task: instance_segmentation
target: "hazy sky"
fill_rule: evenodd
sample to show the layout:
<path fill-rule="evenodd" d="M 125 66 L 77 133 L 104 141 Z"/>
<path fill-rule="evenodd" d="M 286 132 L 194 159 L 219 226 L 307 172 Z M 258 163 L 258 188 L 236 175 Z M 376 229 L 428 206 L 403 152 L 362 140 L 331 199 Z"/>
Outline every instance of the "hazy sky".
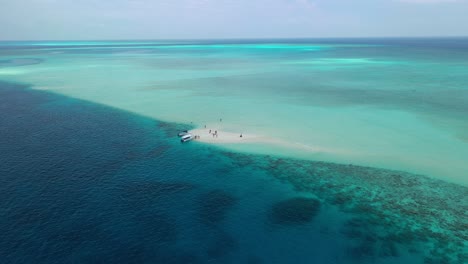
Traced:
<path fill-rule="evenodd" d="M 468 0 L 0 0 L 0 40 L 63 40 L 118 39 L 235 38 L 302 37 L 363 37 L 386 36 L 468 36 Z"/>

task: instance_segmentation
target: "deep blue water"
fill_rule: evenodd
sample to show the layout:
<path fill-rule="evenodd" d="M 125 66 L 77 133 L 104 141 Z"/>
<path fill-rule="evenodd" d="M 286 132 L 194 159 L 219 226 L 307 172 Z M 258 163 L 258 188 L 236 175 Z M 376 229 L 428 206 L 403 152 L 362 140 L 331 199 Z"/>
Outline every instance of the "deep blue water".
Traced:
<path fill-rule="evenodd" d="M 0 263 L 7 263 L 463 263 L 466 259 L 466 237 L 467 188 L 415 175 L 355 166 L 288 160 L 270 157 L 231 153 L 193 143 L 180 144 L 174 134 L 185 125 L 164 123 L 106 107 L 41 91 L 31 90 L 25 85 L 0 82 Z M 409 206 L 408 199 L 417 204 Z"/>

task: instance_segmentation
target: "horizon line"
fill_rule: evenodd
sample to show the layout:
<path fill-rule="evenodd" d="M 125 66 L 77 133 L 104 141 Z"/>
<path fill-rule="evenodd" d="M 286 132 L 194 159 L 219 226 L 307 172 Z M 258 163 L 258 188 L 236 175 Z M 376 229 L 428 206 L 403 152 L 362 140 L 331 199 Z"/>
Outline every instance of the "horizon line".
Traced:
<path fill-rule="evenodd" d="M 61 39 L 39 39 L 17 40 L 19 39 L 0 40 L 0 42 L 31 42 L 35 41 L 40 42 L 65 42 L 70 41 L 81 42 L 85 42 L 116 41 L 194 41 L 225 40 L 325 40 L 348 39 L 352 39 L 356 40 L 361 39 L 445 39 L 464 38 L 468 38 L 468 35 L 465 36 L 461 35 L 456 35 L 452 36 L 374 36 L 340 37 L 263 37 L 255 38 L 251 37 L 227 38 L 177 38 L 169 39 L 171 38 L 151 39 L 153 38 L 143 39 L 67 39 L 69 40 Z"/>

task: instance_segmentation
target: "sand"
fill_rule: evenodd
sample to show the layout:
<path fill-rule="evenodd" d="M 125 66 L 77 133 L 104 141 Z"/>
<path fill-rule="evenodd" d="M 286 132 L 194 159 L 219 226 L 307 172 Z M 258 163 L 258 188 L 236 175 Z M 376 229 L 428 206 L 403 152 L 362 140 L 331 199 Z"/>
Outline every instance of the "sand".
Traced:
<path fill-rule="evenodd" d="M 206 144 L 227 145 L 248 144 L 252 144 L 276 147 L 285 150 L 287 149 L 292 150 L 299 150 L 305 153 L 314 154 L 344 154 L 345 150 L 341 150 L 308 145 L 299 142 L 287 141 L 271 136 L 250 133 L 236 132 L 211 128 L 207 126 L 207 128 L 198 128 L 190 130 L 189 133 L 198 137 L 193 140 Z"/>
<path fill-rule="evenodd" d="M 199 128 L 188 131 L 193 135 L 196 136 L 201 136 L 195 140 L 205 143 L 218 144 L 244 143 L 265 143 L 269 140 L 266 137 L 257 135 L 249 134 L 244 134 L 240 132 L 233 132 L 223 131 L 215 129 L 211 129 L 211 134 L 209 128 Z M 217 130 L 217 134 L 213 133 Z"/>

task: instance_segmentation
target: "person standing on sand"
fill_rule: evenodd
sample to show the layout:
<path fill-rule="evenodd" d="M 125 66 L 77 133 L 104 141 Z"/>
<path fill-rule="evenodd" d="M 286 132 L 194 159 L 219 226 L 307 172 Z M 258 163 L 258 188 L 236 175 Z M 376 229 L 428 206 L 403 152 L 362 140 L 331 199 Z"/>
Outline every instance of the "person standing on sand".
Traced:
<path fill-rule="evenodd" d="M 211 128 L 209 131 L 210 135 L 211 133 Z"/>

